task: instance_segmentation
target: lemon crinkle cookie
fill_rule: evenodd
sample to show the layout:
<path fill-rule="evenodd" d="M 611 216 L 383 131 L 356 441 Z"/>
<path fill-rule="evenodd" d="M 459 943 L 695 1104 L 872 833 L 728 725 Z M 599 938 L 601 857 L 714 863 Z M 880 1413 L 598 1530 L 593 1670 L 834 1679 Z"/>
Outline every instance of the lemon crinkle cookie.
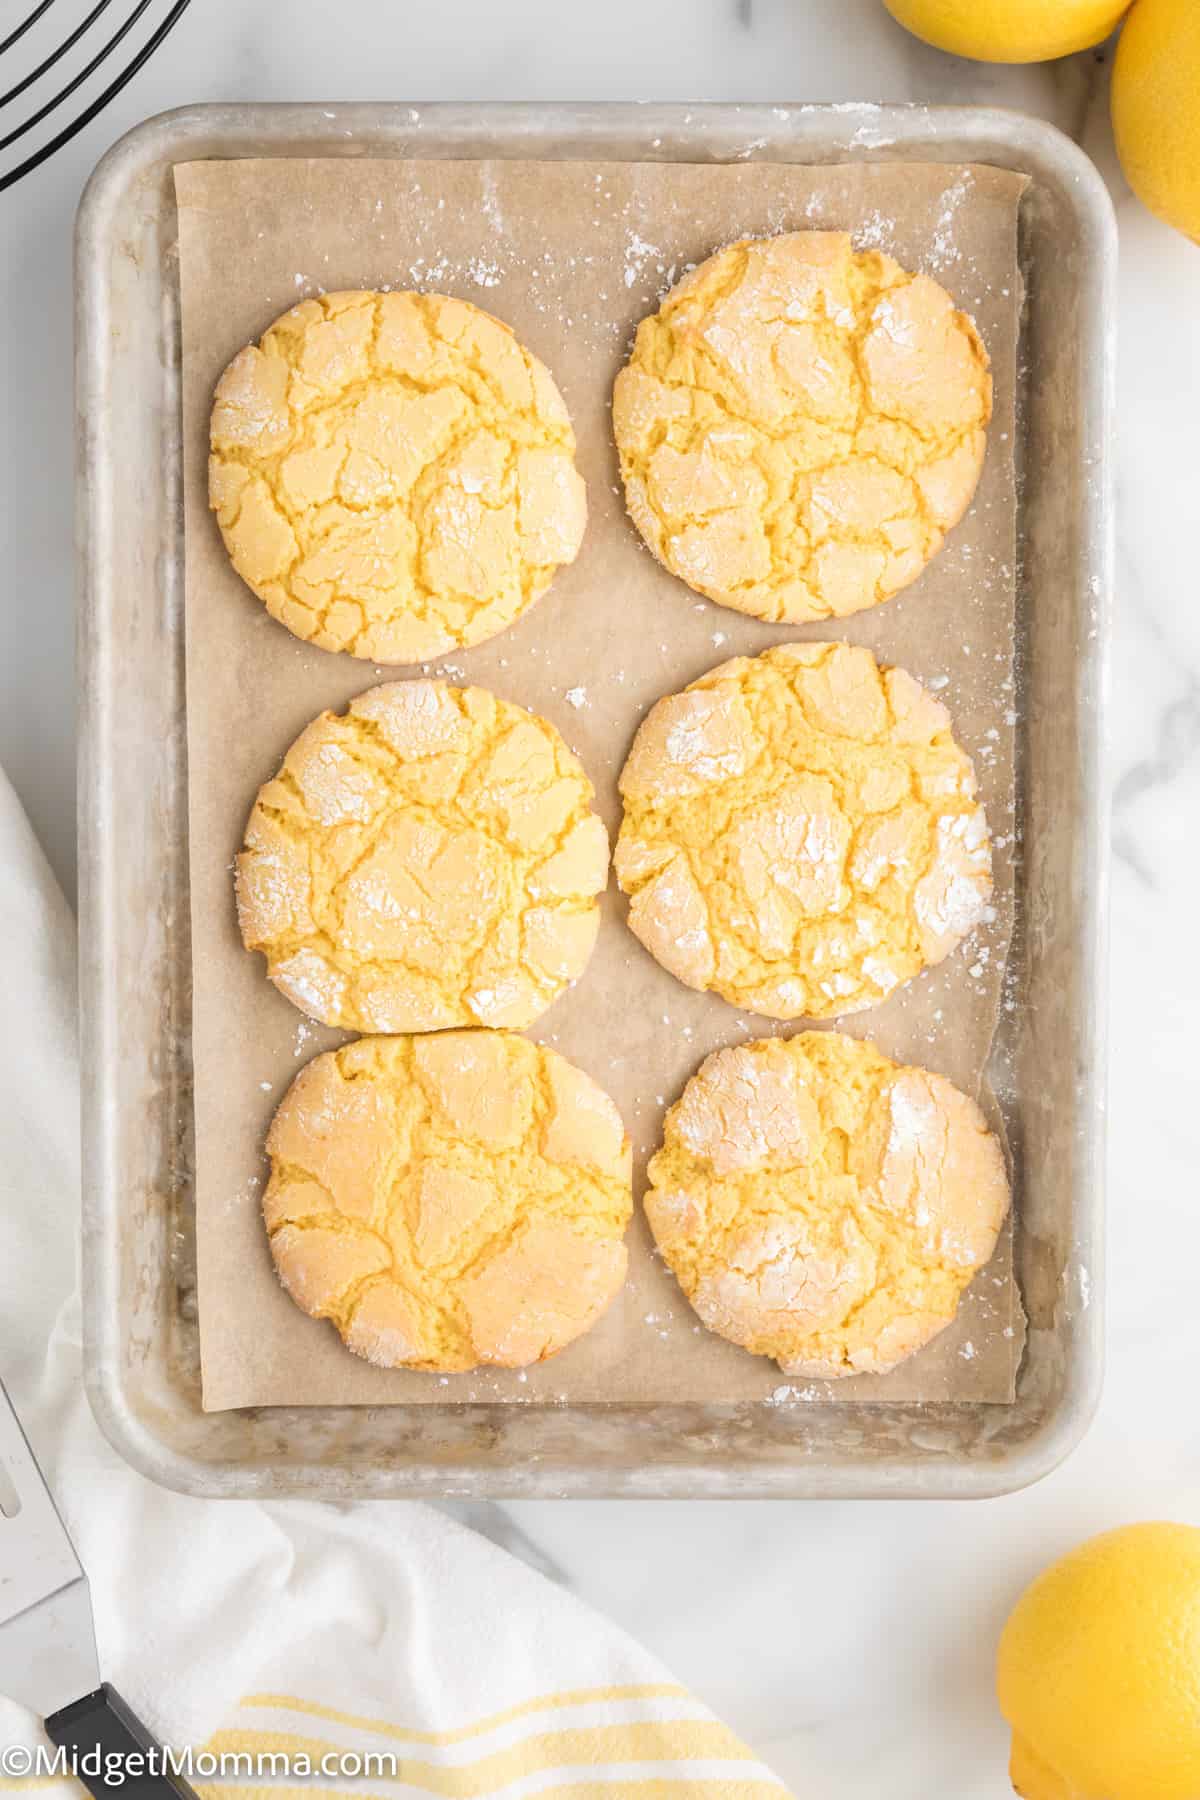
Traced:
<path fill-rule="evenodd" d="M 715 601 L 768 621 L 798 622 L 843 616 L 885 600 L 920 574 L 972 499 L 982 465 L 992 392 L 987 354 L 973 324 L 938 283 L 875 251 L 854 251 L 848 233 L 799 232 L 768 239 L 738 241 L 700 264 L 639 327 L 632 355 L 614 385 L 614 425 L 630 515 L 648 545 L 669 570 Z"/>
<path fill-rule="evenodd" d="M 359 1031 L 423 1031 L 463 1025 L 526 1026 L 583 972 L 598 934 L 600 893 L 607 884 L 608 842 L 603 822 L 591 809 L 593 785 L 552 724 L 482 689 L 416 679 L 379 686 L 352 700 L 345 714 L 322 713 L 291 746 L 277 775 L 261 789 L 249 818 L 236 878 L 239 924 L 246 947 L 266 955 L 270 979 L 304 1012 L 325 1023 Z"/>
<path fill-rule="evenodd" d="M 1010 1200 L 1003 1153 L 975 1103 L 937 1073 L 893 1063 L 871 1045 L 834 1032 L 807 1032 L 788 1039 L 767 1038 L 710 1055 L 665 1119 L 663 1144 L 650 1163 L 646 1213 L 659 1248 L 704 1324 L 737 1345 L 777 1360 L 786 1374 L 818 1378 L 885 1372 L 928 1342 L 954 1318 L 963 1290 L 991 1255 Z"/>
<path fill-rule="evenodd" d="M 954 740 L 948 710 L 904 670 L 880 667 L 868 650 L 844 644 L 781 645 L 756 657 L 730 660 L 652 708 L 638 731 L 619 781 L 625 812 L 614 857 L 618 881 L 630 898 L 629 925 L 656 959 L 688 986 L 716 992 L 738 1007 L 779 1019 L 834 1017 L 874 1005 L 925 966 L 942 960 L 986 913 L 991 890 L 989 837 L 970 760 Z"/>
<path fill-rule="evenodd" d="M 501 322 L 468 303 L 434 294 L 343 292 L 303 301 L 234 358 L 217 385 L 211 423 L 210 500 L 235 569 L 275 616 L 301 639 L 383 663 L 409 664 L 477 643 L 505 629 L 541 596 L 559 566 L 575 560 L 587 518 L 584 484 L 574 465 L 575 439 L 564 401 L 549 372 Z"/>
<path fill-rule="evenodd" d="M 560 1056 L 510 1032 L 470 1031 L 415 1037 L 365 1038 L 317 1058 L 299 1074 L 274 1116 L 266 1144 L 272 1167 L 263 1210 L 278 1274 L 291 1299 L 310 1315 L 332 1321 L 350 1350 L 380 1366 L 456 1372 L 487 1364 L 517 1368 L 552 1356 L 594 1325 L 621 1289 L 628 1263 L 624 1235 L 632 1210 L 630 1146 L 613 1101 L 591 1078 Z"/>

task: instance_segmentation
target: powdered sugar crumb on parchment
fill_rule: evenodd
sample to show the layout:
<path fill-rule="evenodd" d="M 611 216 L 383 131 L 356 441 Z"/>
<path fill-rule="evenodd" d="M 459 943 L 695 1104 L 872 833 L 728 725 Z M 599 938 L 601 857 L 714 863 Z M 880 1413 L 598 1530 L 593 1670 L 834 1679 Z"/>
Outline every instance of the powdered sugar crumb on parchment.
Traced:
<path fill-rule="evenodd" d="M 895 222 L 877 210 L 872 210 L 853 229 L 853 243 L 857 250 L 880 249 L 890 249 L 895 236 Z"/>
<path fill-rule="evenodd" d="M 654 261 L 662 266 L 662 251 L 655 245 L 648 242 L 637 232 L 632 231 L 627 241 L 623 274 L 624 287 L 630 288 L 639 280 L 648 262 Z"/>
<path fill-rule="evenodd" d="M 946 192 L 937 218 L 930 252 L 926 259 L 926 266 L 935 272 L 944 271 L 961 260 L 961 252 L 956 242 L 955 229 L 958 212 L 968 198 L 973 184 L 970 170 L 963 170 Z"/>

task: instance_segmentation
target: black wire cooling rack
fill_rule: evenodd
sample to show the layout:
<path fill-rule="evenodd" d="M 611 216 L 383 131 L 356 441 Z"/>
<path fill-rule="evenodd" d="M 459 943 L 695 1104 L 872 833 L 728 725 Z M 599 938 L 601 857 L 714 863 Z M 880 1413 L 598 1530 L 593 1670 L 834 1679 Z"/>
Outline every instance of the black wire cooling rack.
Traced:
<path fill-rule="evenodd" d="M 37 168 L 79 132 L 120 92 L 161 44 L 191 0 L 95 0 L 86 11 L 78 0 L 40 0 L 10 25 L 26 0 L 0 0 L 0 115 L 0 193 Z"/>

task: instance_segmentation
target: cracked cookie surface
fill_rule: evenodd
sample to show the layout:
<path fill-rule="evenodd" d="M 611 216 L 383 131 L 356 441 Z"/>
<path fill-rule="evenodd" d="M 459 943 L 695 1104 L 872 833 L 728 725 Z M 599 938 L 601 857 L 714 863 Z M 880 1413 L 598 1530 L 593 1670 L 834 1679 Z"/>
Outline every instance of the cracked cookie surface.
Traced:
<path fill-rule="evenodd" d="M 323 713 L 304 730 L 255 801 L 236 868 L 238 918 L 245 945 L 266 955 L 270 980 L 303 1012 L 328 1024 L 368 1032 L 433 1031 L 461 1025 L 526 1026 L 583 972 L 600 925 L 598 897 L 608 882 L 608 841 L 585 770 L 550 723 L 482 689 L 417 678 L 376 687 L 352 700 L 345 714 Z"/>
<path fill-rule="evenodd" d="M 975 1103 L 939 1074 L 893 1063 L 872 1046 L 835 1032 L 811 1032 L 723 1049 L 708 1057 L 665 1118 L 663 1145 L 651 1160 L 645 1208 L 658 1248 L 706 1326 L 753 1353 L 776 1358 L 785 1374 L 821 1378 L 887 1371 L 930 1341 L 954 1318 L 963 1290 L 992 1254 L 1010 1199 L 1003 1152 Z"/>
<path fill-rule="evenodd" d="M 715 601 L 768 621 L 797 622 L 844 616 L 883 601 L 917 577 L 971 501 L 982 465 L 992 396 L 987 354 L 972 321 L 929 276 L 909 274 L 886 254 L 853 250 L 848 233 L 798 232 L 769 239 L 740 241 L 715 254 L 688 275 L 639 326 L 630 361 L 617 377 L 613 400 L 614 427 L 630 515 L 651 550 L 675 575 Z"/>
<path fill-rule="evenodd" d="M 333 1323 L 349 1349 L 381 1367 L 461 1372 L 483 1364 L 517 1368 L 550 1357 L 592 1327 L 621 1289 L 628 1265 L 624 1236 L 632 1211 L 630 1146 L 613 1100 L 588 1076 L 557 1054 L 514 1034 L 473 1030 L 418 1037 L 365 1038 L 314 1059 L 297 1077 L 275 1114 L 266 1143 L 272 1171 L 262 1204 L 275 1265 L 284 1288 L 303 1311 Z"/>
<path fill-rule="evenodd" d="M 867 1008 L 953 949 L 985 914 L 991 892 L 990 841 L 971 762 L 954 740 L 948 711 L 906 671 L 880 667 L 868 650 L 839 643 L 789 644 L 720 665 L 679 693 L 658 701 L 640 726 L 619 781 L 625 808 L 613 865 L 630 903 L 629 926 L 660 963 L 689 987 L 716 992 L 736 1006 L 774 1018 L 829 1018 Z"/>
<path fill-rule="evenodd" d="M 363 292 L 333 293 L 295 305 L 234 359 L 217 383 L 211 422 L 210 501 L 236 571 L 288 630 L 326 649 L 393 664 L 419 662 L 487 639 L 514 623 L 579 551 L 586 519 L 585 486 L 574 465 L 575 437 L 554 378 L 502 322 L 466 302 L 434 294 Z"/>

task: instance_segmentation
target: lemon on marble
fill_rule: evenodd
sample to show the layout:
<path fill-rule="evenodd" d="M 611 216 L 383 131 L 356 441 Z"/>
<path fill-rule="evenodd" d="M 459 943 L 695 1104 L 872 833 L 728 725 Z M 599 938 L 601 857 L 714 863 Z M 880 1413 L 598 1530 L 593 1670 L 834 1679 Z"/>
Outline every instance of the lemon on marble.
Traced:
<path fill-rule="evenodd" d="M 1002 1633 L 996 1662 L 999 1705 L 1013 1730 L 1010 1774 L 1015 1791 L 1027 1800 L 1195 1800 L 1200 1793 L 1200 1528 L 1173 1523 L 1146 1523 L 1119 1528 L 1089 1540 L 1045 1570 L 1020 1597 Z"/>
<path fill-rule="evenodd" d="M 1126 178 L 1147 209 L 1200 243 L 1200 9 L 1195 0 L 1136 0 L 1120 37 L 1113 73 L 1111 107 L 1116 146 Z"/>
<path fill-rule="evenodd" d="M 1065 56 L 1102 42 L 1114 29 L 1129 5 L 1129 0 L 883 0 L 892 15 L 916 36 L 940 50 L 976 60 L 1011 63 L 1037 62 Z"/>

